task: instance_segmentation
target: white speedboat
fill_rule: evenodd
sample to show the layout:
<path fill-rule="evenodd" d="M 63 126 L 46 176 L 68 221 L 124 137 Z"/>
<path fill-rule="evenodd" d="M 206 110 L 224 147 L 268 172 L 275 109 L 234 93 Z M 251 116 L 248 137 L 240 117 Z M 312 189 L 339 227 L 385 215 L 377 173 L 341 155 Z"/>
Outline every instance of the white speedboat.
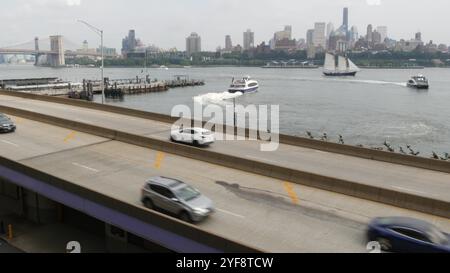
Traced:
<path fill-rule="evenodd" d="M 407 86 L 410 87 L 420 89 L 429 89 L 429 82 L 427 78 L 425 76 L 421 75 L 417 75 L 417 76 L 410 77 L 412 78 L 407 82 Z"/>
<path fill-rule="evenodd" d="M 244 93 L 256 92 L 258 90 L 259 86 L 258 82 L 255 80 L 253 80 L 248 76 L 241 79 L 237 80 L 233 79 L 232 83 L 228 91 L 230 93 L 235 93 L 239 92 Z"/>
<path fill-rule="evenodd" d="M 326 53 L 324 68 L 324 69 L 323 73 L 327 76 L 355 76 L 357 72 L 361 71 L 360 70 L 350 59 L 344 56 L 337 56 L 330 53 Z"/>

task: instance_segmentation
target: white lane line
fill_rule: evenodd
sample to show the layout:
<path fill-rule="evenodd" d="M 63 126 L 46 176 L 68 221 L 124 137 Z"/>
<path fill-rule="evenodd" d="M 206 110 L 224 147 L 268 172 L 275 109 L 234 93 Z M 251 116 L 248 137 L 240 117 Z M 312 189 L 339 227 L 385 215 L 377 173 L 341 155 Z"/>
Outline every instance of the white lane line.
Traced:
<path fill-rule="evenodd" d="M 1 140 L 2 142 L 16 147 L 19 147 L 19 145 L 15 143 L 9 141 L 3 140 Z"/>
<path fill-rule="evenodd" d="M 93 172 L 99 172 L 99 170 L 91 168 L 87 166 L 74 162 L 72 164 L 75 166 L 86 169 Z"/>
<path fill-rule="evenodd" d="M 401 190 L 406 191 L 414 193 L 422 194 L 426 194 L 425 192 L 419 191 L 414 190 L 406 188 L 394 186 L 391 187 L 399 190 Z"/>
<path fill-rule="evenodd" d="M 231 212 L 226 210 L 225 210 L 217 208 L 216 209 L 217 211 L 227 214 L 243 219 L 247 217 Z"/>

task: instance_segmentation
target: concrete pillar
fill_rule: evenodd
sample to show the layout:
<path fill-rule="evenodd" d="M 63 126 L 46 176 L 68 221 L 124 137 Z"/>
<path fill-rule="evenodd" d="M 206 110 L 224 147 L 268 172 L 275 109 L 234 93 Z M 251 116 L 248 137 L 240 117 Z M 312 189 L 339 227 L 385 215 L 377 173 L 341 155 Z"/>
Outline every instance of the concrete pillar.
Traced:
<path fill-rule="evenodd" d="M 58 217 L 56 203 L 53 201 L 37 194 L 31 191 L 24 190 L 23 199 L 24 197 L 24 204 L 26 207 L 26 215 L 28 219 L 36 223 L 41 224 L 54 223 L 58 221 Z"/>

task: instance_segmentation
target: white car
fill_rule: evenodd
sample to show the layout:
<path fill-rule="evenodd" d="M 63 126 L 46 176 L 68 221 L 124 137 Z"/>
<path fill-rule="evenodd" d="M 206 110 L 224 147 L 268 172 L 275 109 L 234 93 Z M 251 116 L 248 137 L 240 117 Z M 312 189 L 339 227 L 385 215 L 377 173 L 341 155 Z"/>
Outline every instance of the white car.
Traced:
<path fill-rule="evenodd" d="M 172 131 L 171 134 L 171 140 L 175 142 L 181 142 L 191 144 L 198 146 L 207 146 L 215 142 L 215 138 L 214 134 L 210 131 L 202 128 L 187 128 L 181 129 L 180 127 L 180 129 Z"/>

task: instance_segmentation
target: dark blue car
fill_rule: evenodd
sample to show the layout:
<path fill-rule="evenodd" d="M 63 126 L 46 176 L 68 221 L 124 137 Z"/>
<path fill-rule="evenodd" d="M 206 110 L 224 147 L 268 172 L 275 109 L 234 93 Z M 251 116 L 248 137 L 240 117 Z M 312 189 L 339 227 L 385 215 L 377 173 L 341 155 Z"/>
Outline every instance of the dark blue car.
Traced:
<path fill-rule="evenodd" d="M 379 242 L 383 251 L 393 252 L 408 253 L 450 253 L 450 235 L 442 232 L 436 227 L 431 224 L 421 220 L 403 217 L 391 217 L 387 218 L 376 218 L 369 224 L 368 233 L 368 237 L 370 241 L 375 241 Z"/>

